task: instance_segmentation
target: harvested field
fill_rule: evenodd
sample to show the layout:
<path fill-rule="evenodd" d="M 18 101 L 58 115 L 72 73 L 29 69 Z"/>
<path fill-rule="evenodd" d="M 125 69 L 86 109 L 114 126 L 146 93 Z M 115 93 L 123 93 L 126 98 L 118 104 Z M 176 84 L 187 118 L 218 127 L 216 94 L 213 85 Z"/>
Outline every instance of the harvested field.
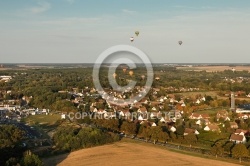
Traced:
<path fill-rule="evenodd" d="M 127 142 L 121 141 L 123 142 L 118 142 L 113 144 L 107 145 L 76 151 L 71 153 L 48 158 L 44 160 L 45 164 L 49 166 L 53 165 L 66 166 L 81 166 L 85 165 L 90 166 L 96 166 L 103 165 L 101 166 L 124 165 L 135 165 L 139 166 L 152 165 L 169 165 L 173 166 L 186 165 L 198 166 L 203 165 L 208 165 L 219 166 L 223 165 L 232 166 L 237 164 L 230 163 L 222 161 L 203 158 L 192 156 L 185 154 L 174 152 L 160 147 L 145 143 L 139 142 L 140 143 L 134 142 Z"/>
<path fill-rule="evenodd" d="M 202 71 L 204 70 L 208 72 L 217 72 L 215 71 L 220 72 L 226 70 L 231 70 L 233 68 L 236 70 L 234 71 L 241 71 L 245 70 L 246 71 L 250 71 L 250 66 L 238 66 L 232 67 L 228 66 L 195 66 L 191 67 L 177 67 L 177 69 L 184 70 L 198 71 Z"/>

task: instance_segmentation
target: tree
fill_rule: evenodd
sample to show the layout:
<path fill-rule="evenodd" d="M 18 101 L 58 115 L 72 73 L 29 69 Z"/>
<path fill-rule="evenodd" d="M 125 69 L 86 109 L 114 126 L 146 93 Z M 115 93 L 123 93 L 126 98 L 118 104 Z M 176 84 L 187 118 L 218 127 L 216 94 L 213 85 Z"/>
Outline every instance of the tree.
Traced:
<path fill-rule="evenodd" d="M 205 97 L 205 104 L 209 104 L 211 100 L 212 102 L 213 100 L 213 98 L 212 97 L 208 95 L 208 96 Z"/>
<path fill-rule="evenodd" d="M 150 133 L 151 139 L 153 139 L 155 145 L 156 142 L 156 140 L 157 142 L 160 137 L 160 132 L 161 134 L 162 130 L 160 126 L 154 126 L 156 127 L 151 127 L 150 129 Z"/>
<path fill-rule="evenodd" d="M 232 153 L 233 157 L 238 158 L 239 158 L 239 162 L 241 163 L 241 159 L 242 157 L 246 157 L 250 154 L 249 153 L 245 145 L 243 144 L 238 144 L 234 146 L 232 150 Z"/>
<path fill-rule="evenodd" d="M 20 166 L 20 164 L 19 164 L 17 159 L 13 157 L 10 158 L 10 159 L 6 161 L 5 165 L 8 166 Z"/>
<path fill-rule="evenodd" d="M 119 120 L 117 119 L 107 119 L 109 120 L 105 119 L 104 119 L 106 126 L 102 126 L 105 127 L 106 127 L 106 128 L 114 131 L 118 131 L 119 127 Z"/>
<path fill-rule="evenodd" d="M 248 129 L 248 126 L 242 119 L 238 125 L 239 125 L 239 128 L 246 130 Z"/>
<path fill-rule="evenodd" d="M 72 112 L 70 111 L 74 112 L 77 112 L 77 109 L 72 102 L 64 100 L 58 100 L 60 101 L 56 101 L 52 106 L 53 109 L 57 111 L 68 112 Z"/>
<path fill-rule="evenodd" d="M 42 161 L 40 160 L 38 156 L 34 154 L 29 151 L 27 151 L 25 155 L 24 156 L 24 157 L 21 162 L 21 165 L 26 166 L 42 166 L 44 165 Z"/>
<path fill-rule="evenodd" d="M 86 148 L 113 142 L 118 140 L 119 137 L 115 134 L 112 135 L 112 133 L 103 131 L 100 129 L 88 127 L 80 128 L 80 129 L 75 127 L 69 126 L 65 126 L 67 127 L 61 127 L 57 129 L 53 137 L 53 141 L 54 141 L 57 148 L 64 151 L 68 151 L 68 152 L 82 148 Z"/>
<path fill-rule="evenodd" d="M 9 147 L 13 146 L 22 140 L 25 132 L 22 130 L 21 130 L 15 126 L 13 125 L 1 125 L 0 128 L 0 149 L 5 147 Z"/>
<path fill-rule="evenodd" d="M 229 152 L 231 155 L 231 151 L 234 146 L 234 143 L 230 141 L 226 142 L 224 146 L 222 147 L 224 147 L 224 151 Z"/>
<path fill-rule="evenodd" d="M 146 139 L 146 143 L 148 140 L 148 138 L 149 140 L 151 135 L 150 131 L 150 127 L 146 125 L 141 125 L 140 127 L 140 131 L 139 132 L 142 137 Z"/>
<path fill-rule="evenodd" d="M 169 134 L 167 132 L 161 131 L 159 134 L 159 140 L 165 143 L 170 139 Z"/>
<path fill-rule="evenodd" d="M 137 128 L 135 123 L 131 123 L 126 121 L 124 121 L 121 126 L 121 131 L 125 132 L 127 134 L 136 134 L 136 132 Z"/>
<path fill-rule="evenodd" d="M 176 134 L 179 136 L 183 136 L 185 129 L 183 125 L 181 125 L 177 127 L 176 130 Z"/>
<path fill-rule="evenodd" d="M 185 139 L 186 143 L 190 144 L 190 146 L 195 143 L 197 142 L 197 138 L 195 134 L 191 133 L 185 136 L 184 137 L 184 141 Z"/>
<path fill-rule="evenodd" d="M 221 143 L 217 142 L 218 143 L 215 143 L 213 147 L 211 149 L 211 153 L 216 156 L 216 159 L 218 155 L 222 155 L 224 152 L 224 148 L 223 148 Z"/>
<path fill-rule="evenodd" d="M 172 142 L 176 140 L 177 138 L 175 133 L 174 132 L 170 132 L 169 134 Z"/>
<path fill-rule="evenodd" d="M 175 123 L 176 126 L 180 126 L 183 125 L 183 119 L 177 119 Z"/>

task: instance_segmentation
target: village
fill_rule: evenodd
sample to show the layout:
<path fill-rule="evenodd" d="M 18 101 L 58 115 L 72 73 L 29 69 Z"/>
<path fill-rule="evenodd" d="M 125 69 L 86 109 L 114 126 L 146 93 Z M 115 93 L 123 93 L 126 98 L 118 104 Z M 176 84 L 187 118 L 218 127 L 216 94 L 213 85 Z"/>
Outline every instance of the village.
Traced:
<path fill-rule="evenodd" d="M 207 99 L 213 101 L 210 96 L 200 96 L 194 99 L 193 101 L 187 98 L 182 98 L 178 101 L 173 94 L 165 96 L 156 97 L 160 90 L 156 88 L 152 88 L 151 94 L 155 97 L 152 101 L 147 96 L 138 102 L 134 100 L 133 104 L 128 104 L 124 103 L 119 105 L 115 103 L 125 95 L 117 92 L 109 92 L 115 94 L 113 98 L 106 100 L 100 95 L 99 95 L 95 89 L 86 87 L 85 92 L 79 93 L 77 88 L 73 88 L 72 92 L 60 91 L 57 93 L 68 93 L 74 97 L 70 101 L 77 107 L 83 106 L 87 113 L 84 111 L 85 115 L 74 112 L 64 112 L 57 110 L 52 110 L 44 108 L 31 108 L 21 109 L 20 105 L 10 105 L 16 102 L 9 99 L 8 104 L 0 105 L 0 110 L 1 122 L 9 120 L 20 122 L 22 117 L 23 118 L 30 116 L 60 114 L 61 119 L 69 119 L 73 122 L 78 119 L 82 119 L 88 117 L 91 119 L 103 119 L 107 120 L 112 119 L 122 119 L 132 123 L 140 124 L 141 125 L 145 124 L 151 127 L 166 125 L 169 131 L 175 133 L 178 129 L 178 125 L 184 125 L 183 136 L 187 136 L 189 134 L 199 135 L 201 131 L 209 131 L 218 133 L 225 132 L 230 133 L 228 140 L 237 144 L 240 143 L 246 143 L 249 138 L 250 134 L 248 127 L 250 116 L 250 111 L 243 108 L 235 108 L 235 99 L 236 96 L 232 91 L 231 98 L 227 100 L 230 101 L 230 108 L 224 107 L 218 107 L 214 108 L 210 106 L 203 106 Z M 93 98 L 92 102 L 86 103 L 84 99 L 87 97 Z M 187 105 L 193 105 L 194 109 L 187 108 Z M 142 88 L 137 87 L 138 91 L 142 92 Z M 24 96 L 22 100 L 27 101 Z M 89 105 L 89 109 L 85 109 Z M 210 112 L 208 113 L 202 113 L 204 112 Z"/>

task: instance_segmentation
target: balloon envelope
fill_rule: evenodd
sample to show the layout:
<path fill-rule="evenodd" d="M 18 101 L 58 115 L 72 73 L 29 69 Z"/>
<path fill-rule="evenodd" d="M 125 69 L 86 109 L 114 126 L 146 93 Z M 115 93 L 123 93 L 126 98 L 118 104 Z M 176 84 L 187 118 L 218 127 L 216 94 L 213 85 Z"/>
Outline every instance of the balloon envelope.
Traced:
<path fill-rule="evenodd" d="M 180 44 L 178 45 L 182 45 L 183 42 L 181 41 L 177 42 Z"/>
<path fill-rule="evenodd" d="M 139 35 L 139 31 L 135 31 L 136 36 L 138 36 Z"/>
<path fill-rule="evenodd" d="M 133 71 L 129 71 L 129 75 L 132 76 L 133 75 Z"/>
<path fill-rule="evenodd" d="M 133 42 L 134 41 L 134 37 L 130 37 L 130 41 Z"/>

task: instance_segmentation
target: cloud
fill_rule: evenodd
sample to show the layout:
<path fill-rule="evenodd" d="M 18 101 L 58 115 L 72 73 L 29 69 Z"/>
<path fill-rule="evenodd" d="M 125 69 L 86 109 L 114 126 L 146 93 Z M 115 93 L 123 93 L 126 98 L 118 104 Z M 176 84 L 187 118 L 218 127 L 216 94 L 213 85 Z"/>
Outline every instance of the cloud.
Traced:
<path fill-rule="evenodd" d="M 122 12 L 128 14 L 135 14 L 137 12 L 135 11 L 130 10 L 126 9 L 123 9 Z"/>
<path fill-rule="evenodd" d="M 38 2 L 38 6 L 33 7 L 29 9 L 28 9 L 31 13 L 36 14 L 42 13 L 50 9 L 51 7 L 50 3 L 46 2 Z"/>

